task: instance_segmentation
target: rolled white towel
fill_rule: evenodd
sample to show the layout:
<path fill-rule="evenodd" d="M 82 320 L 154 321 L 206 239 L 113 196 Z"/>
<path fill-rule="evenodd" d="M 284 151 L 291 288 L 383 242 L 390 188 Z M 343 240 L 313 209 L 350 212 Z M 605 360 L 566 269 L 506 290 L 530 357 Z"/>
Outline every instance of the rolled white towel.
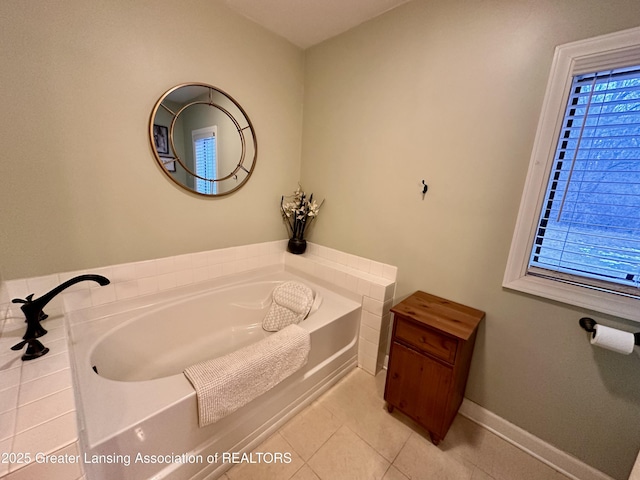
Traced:
<path fill-rule="evenodd" d="M 313 291 L 307 286 L 301 283 L 293 281 L 289 281 L 277 286 L 274 290 L 272 296 L 272 304 L 263 321 L 263 329 L 267 331 L 278 331 L 289 325 L 298 323 L 304 319 L 309 313 L 314 301 Z"/>

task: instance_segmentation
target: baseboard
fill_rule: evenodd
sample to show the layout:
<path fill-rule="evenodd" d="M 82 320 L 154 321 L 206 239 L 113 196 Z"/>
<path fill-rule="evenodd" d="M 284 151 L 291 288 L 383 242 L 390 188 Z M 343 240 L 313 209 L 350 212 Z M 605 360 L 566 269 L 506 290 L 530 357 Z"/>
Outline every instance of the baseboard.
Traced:
<path fill-rule="evenodd" d="M 554 469 L 575 480 L 614 480 L 613 478 L 586 464 L 580 460 L 557 448 L 477 404 L 465 398 L 460 408 L 459 413 L 536 458 Z"/>
<path fill-rule="evenodd" d="M 466 398 L 465 398 L 460 408 L 459 413 L 490 431 L 520 449 L 526 452 L 552 468 L 562 473 L 573 480 L 614 480 L 613 478 L 587 464 L 573 456 L 559 449 Z M 384 369 L 387 370 L 388 360 L 388 353 L 384 362 Z"/>

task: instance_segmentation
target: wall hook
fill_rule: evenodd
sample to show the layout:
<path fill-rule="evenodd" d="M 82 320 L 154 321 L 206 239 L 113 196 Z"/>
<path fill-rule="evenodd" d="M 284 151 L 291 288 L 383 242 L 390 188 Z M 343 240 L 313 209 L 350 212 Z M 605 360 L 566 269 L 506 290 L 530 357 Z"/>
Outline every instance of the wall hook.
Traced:
<path fill-rule="evenodd" d="M 425 180 L 422 180 L 423 189 L 422 192 L 422 198 L 424 201 L 425 193 L 426 195 L 428 189 L 428 185 L 425 182 Z"/>

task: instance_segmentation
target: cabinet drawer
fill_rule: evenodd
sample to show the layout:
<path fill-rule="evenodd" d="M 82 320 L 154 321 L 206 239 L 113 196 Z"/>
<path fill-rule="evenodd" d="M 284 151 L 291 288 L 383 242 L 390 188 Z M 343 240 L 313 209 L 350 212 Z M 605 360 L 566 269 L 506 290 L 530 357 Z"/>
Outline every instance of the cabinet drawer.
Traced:
<path fill-rule="evenodd" d="M 395 337 L 420 350 L 450 363 L 454 363 L 457 346 L 457 342 L 455 339 L 428 328 L 419 326 L 412 322 L 406 320 L 399 316 L 396 316 L 396 323 Z"/>

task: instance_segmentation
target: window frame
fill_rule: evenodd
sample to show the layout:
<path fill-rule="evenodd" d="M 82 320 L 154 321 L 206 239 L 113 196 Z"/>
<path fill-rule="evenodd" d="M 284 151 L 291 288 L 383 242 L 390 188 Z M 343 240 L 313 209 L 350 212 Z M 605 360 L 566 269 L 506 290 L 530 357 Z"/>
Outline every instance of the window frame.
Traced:
<path fill-rule="evenodd" d="M 201 175 L 201 173 L 197 171 L 198 160 L 197 155 L 197 141 L 204 138 L 215 137 L 215 148 L 213 170 L 214 170 L 211 178 L 218 178 L 218 146 L 217 125 L 212 125 L 207 127 L 196 129 L 191 131 L 192 138 L 193 160 L 193 170 L 197 175 Z M 198 187 L 198 181 L 204 181 L 196 177 L 194 180 L 194 188 L 198 193 L 209 194 L 218 194 L 218 186 L 216 182 L 210 182 L 211 192 L 199 192 Z"/>
<path fill-rule="evenodd" d="M 554 162 L 554 156 L 563 121 L 567 101 L 574 76 L 599 70 L 640 64 L 640 27 L 563 45 L 556 47 L 533 148 L 503 281 L 503 287 L 612 315 L 640 322 L 640 299 L 601 290 L 594 287 L 578 285 L 560 280 L 528 275 L 527 271 L 540 213 L 545 197 L 548 181 Z"/>

